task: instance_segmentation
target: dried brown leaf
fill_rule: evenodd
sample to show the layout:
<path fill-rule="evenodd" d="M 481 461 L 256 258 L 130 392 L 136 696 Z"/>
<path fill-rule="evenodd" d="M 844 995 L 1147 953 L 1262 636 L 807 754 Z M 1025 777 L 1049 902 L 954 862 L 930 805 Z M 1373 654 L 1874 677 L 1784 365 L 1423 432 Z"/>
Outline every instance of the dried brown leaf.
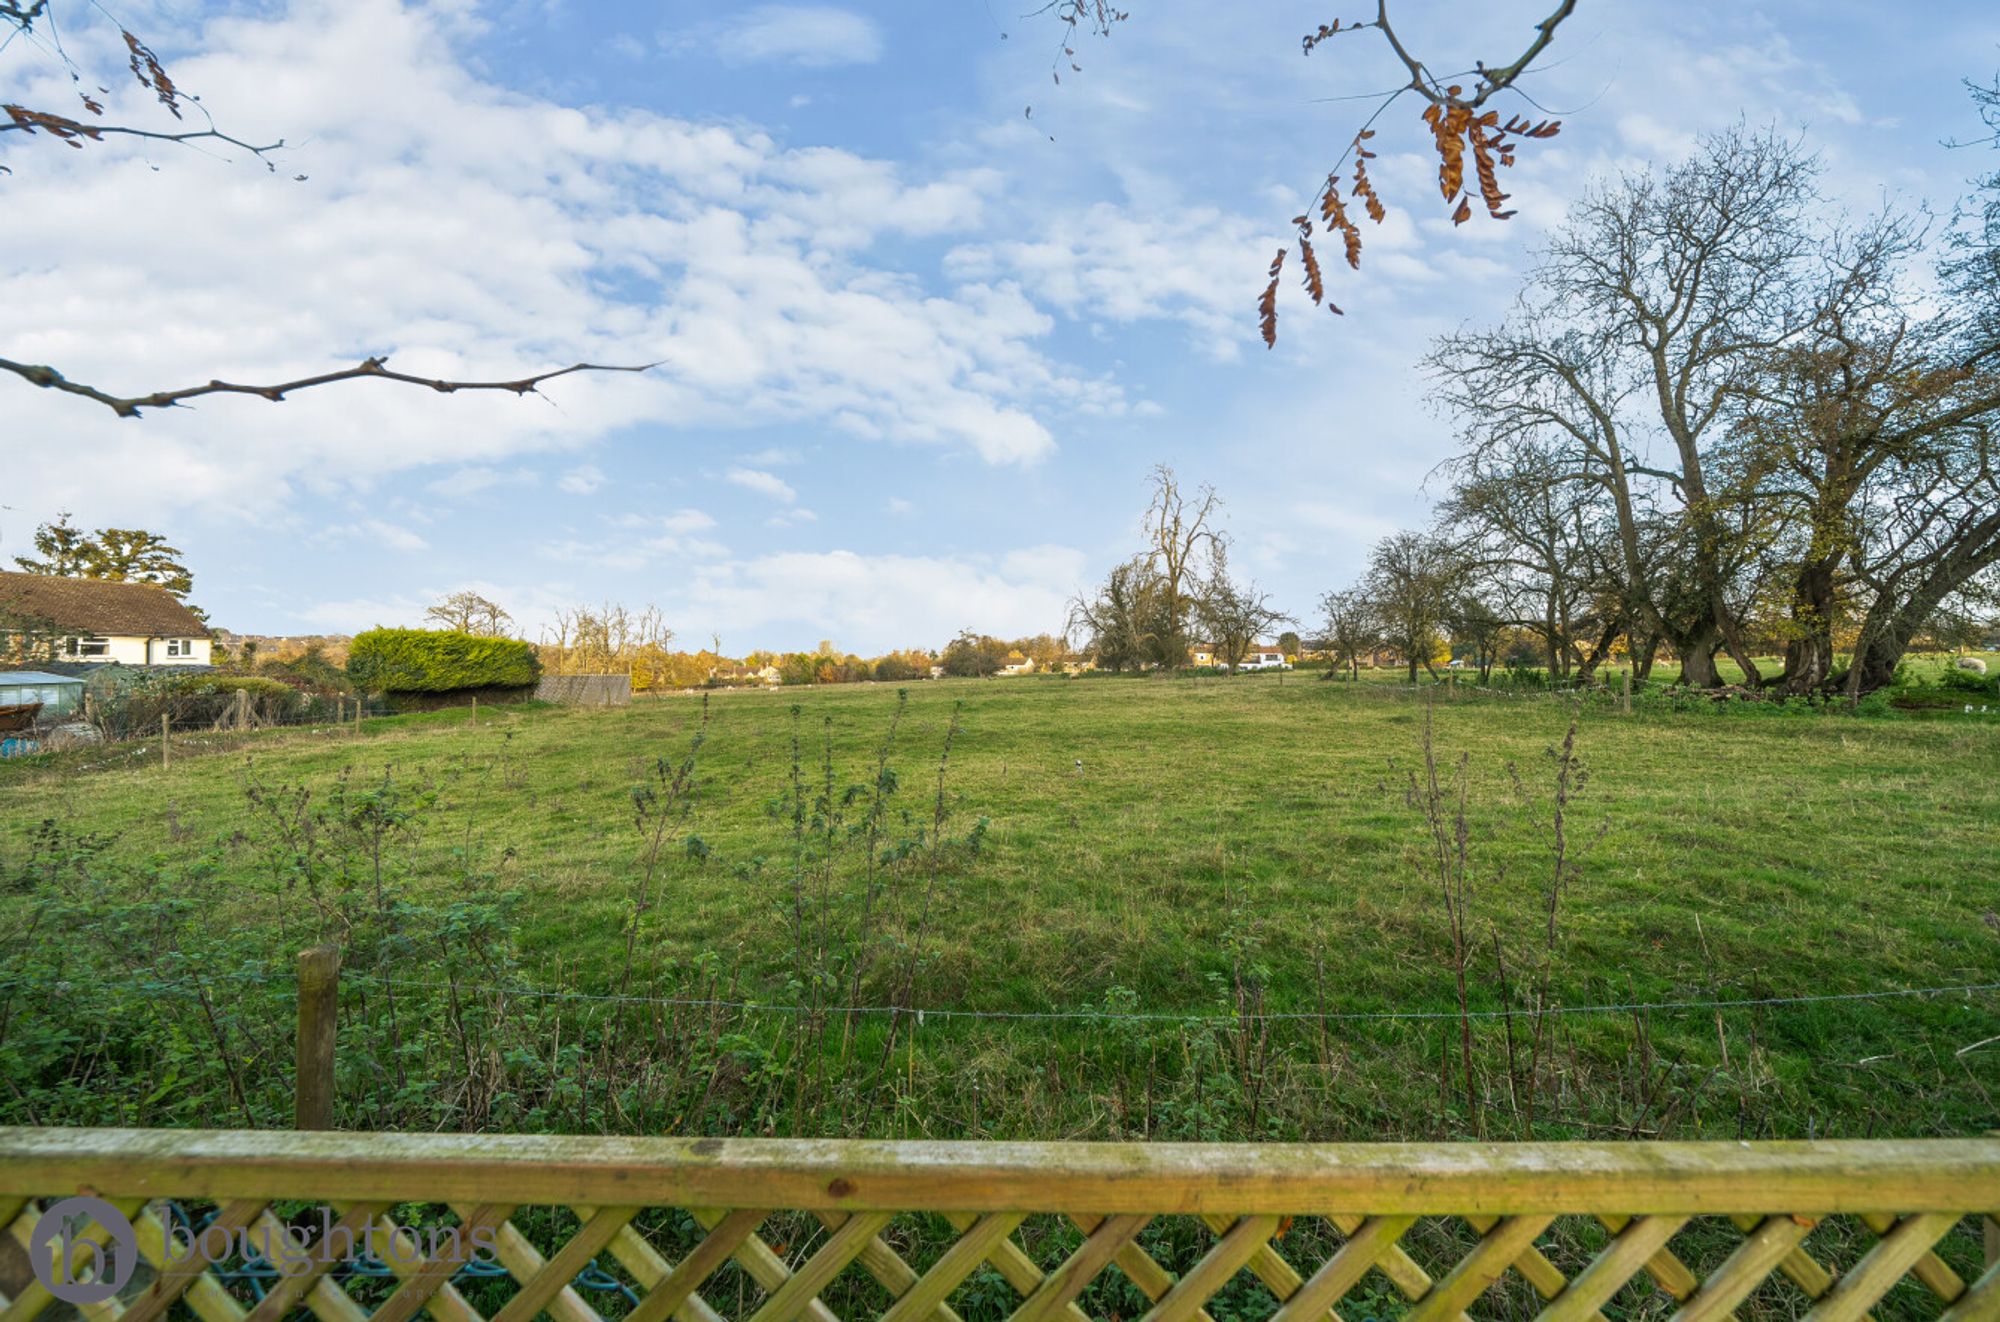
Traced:
<path fill-rule="evenodd" d="M 1276 338 L 1276 300 L 1280 274 L 1287 250 L 1280 246 L 1269 268 L 1269 281 L 1258 302 L 1260 331 L 1267 348 L 1274 347 Z"/>
<path fill-rule="evenodd" d="M 1325 302 L 1325 290 L 1321 270 L 1313 248 L 1309 240 L 1302 235 L 1299 240 L 1300 253 L 1305 287 L 1308 294 L 1316 305 Z"/>

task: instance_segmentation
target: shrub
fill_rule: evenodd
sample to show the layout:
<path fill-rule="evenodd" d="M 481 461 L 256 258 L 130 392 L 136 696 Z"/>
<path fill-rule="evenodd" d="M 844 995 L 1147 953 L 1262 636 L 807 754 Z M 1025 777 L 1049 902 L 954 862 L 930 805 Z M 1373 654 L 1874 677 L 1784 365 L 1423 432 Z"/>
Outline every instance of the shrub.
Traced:
<path fill-rule="evenodd" d="M 375 629 L 356 636 L 351 645 L 347 668 L 350 679 L 362 690 L 397 693 L 440 693 L 471 689 L 522 688 L 535 684 L 541 669 L 530 644 L 521 640 L 478 636 L 460 632 L 413 629 Z"/>
<path fill-rule="evenodd" d="M 277 679 L 220 672 L 158 673 L 111 666 L 92 674 L 86 684 L 90 699 L 90 721 L 106 738 L 121 739 L 157 730 L 163 715 L 177 728 L 200 728 L 230 719 L 238 712 L 259 724 L 285 723 L 302 718 L 311 709 L 308 697 L 292 684 Z M 248 695 L 248 709 L 238 709 L 236 695 L 239 689 Z"/>
<path fill-rule="evenodd" d="M 1939 688 L 1952 693 L 1974 695 L 1985 698 L 2000 696 L 2000 677 L 1995 677 L 1976 671 L 1955 668 L 1942 672 L 1939 681 Z"/>
<path fill-rule="evenodd" d="M 255 668 L 257 674 L 309 691 L 328 693 L 345 693 L 351 686 L 342 667 L 326 657 L 322 645 L 315 642 L 307 646 L 299 656 L 285 661 L 266 659 Z"/>

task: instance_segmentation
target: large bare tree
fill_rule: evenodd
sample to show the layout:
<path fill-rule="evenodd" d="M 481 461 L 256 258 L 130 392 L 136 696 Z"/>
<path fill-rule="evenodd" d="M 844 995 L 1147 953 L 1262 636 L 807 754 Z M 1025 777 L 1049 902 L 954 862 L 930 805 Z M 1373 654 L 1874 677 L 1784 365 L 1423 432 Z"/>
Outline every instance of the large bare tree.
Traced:
<path fill-rule="evenodd" d="M 1737 463 L 1749 470 L 1783 535 L 1775 556 L 1783 584 L 1784 691 L 1800 695 L 1846 685 L 1837 673 L 1836 636 L 1845 616 L 1865 617 L 1863 659 L 1851 677 L 1857 687 L 1878 688 L 1928 616 L 2000 557 L 2000 528 L 1986 519 L 2000 504 L 1994 473 L 1994 419 L 2000 408 L 2000 368 L 1963 329 L 1978 320 L 1972 307 L 1916 316 L 1926 300 L 1906 269 L 1921 250 L 1921 232 L 1909 220 L 1889 214 L 1826 242 L 1822 259 L 1826 268 L 1808 331 L 1762 357 L 1739 402 Z"/>
<path fill-rule="evenodd" d="M 1212 486 L 1204 484 L 1191 493 L 1184 491 L 1172 468 L 1160 463 L 1150 473 L 1151 496 L 1144 520 L 1147 557 L 1156 578 L 1156 617 L 1151 632 L 1155 659 L 1168 670 L 1186 666 L 1193 610 L 1206 581 L 1226 554 L 1227 534 L 1216 523 L 1222 500 Z"/>
<path fill-rule="evenodd" d="M 1817 203 L 1815 162 L 1776 134 L 1736 129 L 1705 139 L 1692 159 L 1663 171 L 1630 174 L 1586 192 L 1548 244 L 1513 317 L 1494 329 L 1458 332 L 1440 339 L 1429 361 L 1473 453 L 1520 443 L 1541 447 L 1564 480 L 1588 486 L 1606 504 L 1636 621 L 1671 644 L 1691 685 L 1718 685 L 1717 654 L 1727 650 L 1753 684 L 1760 678 L 1744 628 L 1740 601 L 1758 553 L 1754 493 L 1743 486 L 1744 470 L 1715 462 L 1728 428 L 1730 406 L 1764 356 L 1804 333 L 1812 317 L 1799 280 L 1814 247 L 1807 219 Z M 1666 575 L 1647 555 L 1649 522 L 1663 518 L 1680 534 Z"/>
<path fill-rule="evenodd" d="M 1559 577 L 1595 580 L 1596 613 L 1621 612 L 1636 643 L 1664 640 L 1679 658 L 1686 683 L 1719 685 L 1719 655 L 1733 656 L 1748 682 L 1795 694 L 1865 691 L 1888 682 L 1905 648 L 1933 617 L 1976 592 L 2000 556 L 1993 444 L 2000 403 L 2000 352 L 1995 339 L 1992 206 L 1954 236 L 1940 281 L 1925 282 L 1928 235 L 1908 218 L 1889 212 L 1852 222 L 1818 193 L 1816 160 L 1778 135 L 1738 129 L 1706 139 L 1688 162 L 1592 189 L 1551 243 L 1514 315 L 1500 326 L 1445 337 L 1430 360 L 1467 435 L 1447 510 L 1532 584 L 1551 593 Z M 1763 675 L 1752 650 L 1775 641 L 1785 653 L 1783 673 Z M 1858 630 L 1855 665 L 1842 671 L 1835 647 Z M 1559 537 L 1557 511 L 1574 511 L 1582 537 Z M 1553 640 L 1561 610 L 1549 609 L 1541 632 Z"/>

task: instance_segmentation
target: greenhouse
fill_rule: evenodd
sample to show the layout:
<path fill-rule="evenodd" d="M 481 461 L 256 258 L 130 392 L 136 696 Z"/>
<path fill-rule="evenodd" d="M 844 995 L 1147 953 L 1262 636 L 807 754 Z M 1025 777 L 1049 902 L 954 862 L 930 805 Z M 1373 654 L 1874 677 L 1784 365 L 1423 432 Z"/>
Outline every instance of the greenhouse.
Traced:
<path fill-rule="evenodd" d="M 38 722 L 43 724 L 75 715 L 82 706 L 85 683 L 81 678 L 36 671 L 0 672 L 0 729 L 26 728 Z"/>

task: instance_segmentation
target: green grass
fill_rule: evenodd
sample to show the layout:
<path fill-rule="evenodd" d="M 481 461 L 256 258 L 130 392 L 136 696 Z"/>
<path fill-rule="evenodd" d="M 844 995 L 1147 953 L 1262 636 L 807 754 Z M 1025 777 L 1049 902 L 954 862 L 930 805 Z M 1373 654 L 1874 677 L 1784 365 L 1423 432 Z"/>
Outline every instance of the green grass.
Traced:
<path fill-rule="evenodd" d="M 913 999 L 925 1007 L 1021 1012 L 1112 1006 L 1149 1012 L 1450 1010 L 1455 1005 L 1443 907 L 1419 860 L 1425 822 L 1404 798 L 1428 709 L 1417 695 L 1293 675 L 1246 680 L 996 680 L 915 684 L 889 760 L 901 780 L 887 839 L 926 829 L 946 726 L 959 713 L 945 790 L 955 838 L 985 819 L 980 849 L 947 854 Z M 1578 743 L 1588 774 L 1566 822 L 1582 870 L 1562 899 L 1555 999 L 1569 1005 L 1849 992 L 2000 981 L 2000 720 L 1867 721 L 1825 714 L 1773 720 L 1616 711 L 1585 708 Z M 236 752 L 75 770 L 80 761 L 0 768 L 0 934 L 25 934 L 38 905 L 59 890 L 87 916 L 56 940 L 87 948 L 96 911 L 181 885 L 227 907 L 227 955 L 276 967 L 329 926 L 270 862 L 273 823 L 246 802 L 245 783 L 310 786 L 321 804 L 339 777 L 428 785 L 436 797 L 388 847 L 391 890 L 418 905 L 504 899 L 517 982 L 600 992 L 618 988 L 642 848 L 631 797 L 658 758 L 683 758 L 701 715 L 699 700 L 667 697 L 616 710 L 485 709 L 370 721 L 364 735 L 283 733 Z M 1365 1136 L 1469 1131 L 1484 1120 L 1438 1080 L 1450 1023 L 1276 1025 L 1260 1047 L 1255 1028 L 930 1021 L 898 1050 L 897 1107 L 860 1125 L 876 1132 Z M 2000 1046 L 1954 1053 L 2000 1031 L 2000 999 L 1964 996 L 1746 1011 L 1566 1017 L 1539 1133 L 1973 1133 L 1995 1125 Z M 839 787 L 868 782 L 897 697 L 886 686 L 717 695 L 686 826 L 707 857 L 671 845 L 638 945 L 640 985 L 668 992 L 718 984 L 740 999 L 791 1002 L 808 995 L 790 924 L 790 821 L 771 811 L 790 778 L 795 727 L 810 782 L 828 737 Z M 1495 935 L 1517 979 L 1542 940 L 1550 759 L 1570 716 L 1562 700 L 1439 699 L 1429 705 L 1440 762 L 1469 757 L 1474 1006 L 1501 1006 Z M 922 853 L 893 869 L 878 914 L 884 952 L 861 989 L 867 1003 L 893 1000 L 903 962 L 893 943 L 916 941 L 927 866 Z M 66 882 L 30 838 L 42 819 L 108 837 Z M 1480 1025 L 1481 1090 L 1507 1089 L 1501 1027 Z M 458 956 L 444 947 L 393 955 L 400 973 L 427 978 Z M 766 1037 L 756 1059 L 785 1062 L 795 1086 L 805 1057 Z M 836 1129 L 831 1110 L 761 1124 Z M 881 1063 L 844 1045 L 836 1058 L 851 1075 Z M 852 902 L 830 907 L 835 928 L 860 922 Z M 759 1123 L 744 1099 L 726 1123 Z M 726 1085 L 755 1092 L 756 1065 Z"/>

